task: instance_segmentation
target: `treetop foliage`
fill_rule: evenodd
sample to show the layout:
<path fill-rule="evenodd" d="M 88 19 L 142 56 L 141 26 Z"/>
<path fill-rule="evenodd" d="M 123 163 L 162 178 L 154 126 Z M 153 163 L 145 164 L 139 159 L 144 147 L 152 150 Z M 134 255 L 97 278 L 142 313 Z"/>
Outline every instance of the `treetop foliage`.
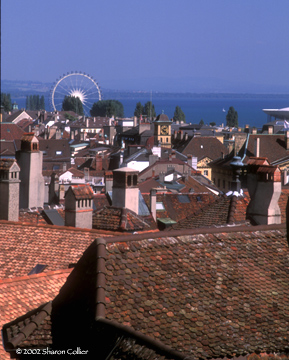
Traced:
<path fill-rule="evenodd" d="M 72 111 L 78 114 L 79 115 L 84 115 L 83 106 L 81 101 L 78 97 L 70 96 L 65 96 L 62 105 L 62 111 Z"/>
<path fill-rule="evenodd" d="M 180 107 L 178 106 L 176 106 L 173 119 L 175 121 L 186 122 L 186 118 L 184 113 Z"/>
<path fill-rule="evenodd" d="M 230 127 L 238 127 L 238 114 L 236 110 L 235 110 L 233 106 L 231 106 L 228 111 L 227 115 L 226 116 L 226 125 Z"/>
<path fill-rule="evenodd" d="M 26 109 L 29 110 L 45 110 L 45 100 L 43 94 L 41 97 L 38 95 L 28 95 L 30 96 L 26 96 Z"/>
<path fill-rule="evenodd" d="M 1 93 L 1 106 L 3 106 L 5 112 L 7 112 L 11 111 L 12 107 L 11 99 L 11 95 L 6 93 Z"/>
<path fill-rule="evenodd" d="M 135 111 L 134 112 L 134 116 L 140 117 L 142 115 L 146 116 L 148 118 L 152 119 L 156 117 L 156 114 L 155 107 L 152 103 L 151 101 L 147 101 L 144 106 L 139 101 L 136 105 Z"/>
<path fill-rule="evenodd" d="M 111 117 L 113 116 L 121 118 L 124 117 L 124 111 L 123 104 L 117 100 L 101 100 L 95 103 L 94 103 L 90 111 L 91 116 Z"/>

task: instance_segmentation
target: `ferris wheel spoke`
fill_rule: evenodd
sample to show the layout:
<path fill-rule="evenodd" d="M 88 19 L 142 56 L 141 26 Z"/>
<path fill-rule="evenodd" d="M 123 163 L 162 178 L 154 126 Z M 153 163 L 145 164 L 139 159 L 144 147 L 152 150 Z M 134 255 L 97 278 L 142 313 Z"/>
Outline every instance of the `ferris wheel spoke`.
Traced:
<path fill-rule="evenodd" d="M 95 80 L 88 75 L 80 72 L 71 72 L 59 79 L 54 85 L 51 90 L 51 104 L 54 110 L 57 110 L 57 108 L 62 107 L 64 97 L 72 95 L 77 97 L 81 100 L 86 113 L 90 115 L 89 111 L 92 106 L 94 102 L 101 100 L 101 92 Z"/>

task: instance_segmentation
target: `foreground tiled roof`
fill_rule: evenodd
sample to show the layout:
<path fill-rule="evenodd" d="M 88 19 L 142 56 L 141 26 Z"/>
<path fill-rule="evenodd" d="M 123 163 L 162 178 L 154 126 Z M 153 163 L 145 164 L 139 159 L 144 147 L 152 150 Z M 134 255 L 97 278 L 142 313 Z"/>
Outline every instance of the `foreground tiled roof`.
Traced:
<path fill-rule="evenodd" d="M 36 308 L 44 303 L 53 300 L 65 282 L 72 269 L 64 269 L 66 270 L 61 270 L 9 279 L 0 280 L 0 327 L 9 322 Z M 26 340 L 25 345 L 31 344 L 31 342 L 36 341 L 38 345 L 41 345 L 41 340 L 44 340 L 45 345 L 51 343 L 51 335 L 49 332 L 43 337 L 43 330 L 41 335 L 35 333 Z M 18 333 L 25 325 L 24 321 L 19 321 L 7 331 L 12 338 L 14 333 Z M 10 359 L 10 357 L 0 344 L 0 359 Z"/>
<path fill-rule="evenodd" d="M 106 246 L 99 239 L 89 247 L 69 277 L 56 300 L 56 304 L 62 301 L 82 301 L 87 297 L 85 290 L 90 293 L 96 289 L 96 284 L 102 284 L 105 270 L 105 293 L 99 291 L 89 298 L 96 304 L 90 304 L 100 318 L 105 317 L 107 321 L 127 327 L 195 359 L 227 357 L 250 354 L 256 351 L 272 353 L 289 351 L 289 331 L 288 327 L 289 315 L 289 282 L 288 278 L 289 254 L 285 226 L 260 226 L 251 229 L 227 230 L 174 232 L 161 236 L 137 235 L 130 238 L 122 237 L 118 239 L 107 238 L 106 255 L 99 249 Z M 83 308 L 82 315 L 89 314 Z M 98 271 L 94 277 L 96 267 Z M 105 298 L 105 310 L 103 304 Z"/>
<path fill-rule="evenodd" d="M 68 268 L 69 264 L 76 263 L 82 255 L 84 251 L 99 234 L 96 230 L 88 230 L 57 226 L 47 225 L 31 225 L 4 221 L 0 221 L 0 278 L 12 278 L 18 276 L 25 276 L 38 264 L 48 265 L 44 271 L 48 271 Z"/>

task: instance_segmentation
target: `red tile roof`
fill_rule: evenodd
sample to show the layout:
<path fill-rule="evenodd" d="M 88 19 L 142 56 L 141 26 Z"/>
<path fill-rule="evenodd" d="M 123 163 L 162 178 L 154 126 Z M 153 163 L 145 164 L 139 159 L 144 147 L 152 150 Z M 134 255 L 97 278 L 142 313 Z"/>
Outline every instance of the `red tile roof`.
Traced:
<path fill-rule="evenodd" d="M 9 140 L 21 139 L 22 135 L 23 137 L 24 132 L 20 127 L 15 124 L 11 123 L 0 123 L 0 130 L 1 138 L 2 142 L 4 140 L 8 141 Z M 3 145 L 0 147 L 3 148 Z"/>
<path fill-rule="evenodd" d="M 223 196 L 216 199 L 212 202 L 208 204 L 205 204 L 192 214 L 186 216 L 186 218 L 181 219 L 178 223 L 172 226 L 171 230 L 184 229 L 190 229 L 203 227 L 217 226 L 229 224 L 235 224 L 246 223 L 246 213 L 247 207 L 249 203 L 249 199 L 247 198 L 231 196 L 232 197 Z"/>
<path fill-rule="evenodd" d="M 0 280 L 0 327 L 9 322 L 36 308 L 42 304 L 54 299 L 65 282 L 72 269 L 54 271 L 9 279 Z M 1 360 L 10 359 L 10 357 L 1 344 L 0 347 L 0 356 Z M 44 338 L 46 344 L 51 343 L 51 335 Z M 17 329 L 13 329 L 18 333 L 20 324 L 18 324 Z M 24 325 L 22 321 L 22 328 Z M 37 339 L 40 340 L 41 336 Z"/>
<path fill-rule="evenodd" d="M 164 194 L 157 194 L 157 202 L 162 202 L 164 206 L 165 210 L 163 211 L 157 211 L 157 218 L 170 218 L 175 221 L 179 221 L 187 217 L 192 216 L 203 208 L 207 209 L 210 205 L 216 201 L 216 196 L 211 193 L 201 194 L 185 194 L 186 196 L 188 202 L 183 202 L 180 200 L 180 196 L 184 195 L 184 194 L 179 194 L 166 193 Z M 150 207 L 150 196 L 143 194 L 143 196 L 149 209 Z"/>
<path fill-rule="evenodd" d="M 249 354 L 256 351 L 267 352 L 284 352 L 288 349 L 289 331 L 288 327 L 289 311 L 288 263 L 289 253 L 285 226 L 258 226 L 260 227 L 207 231 L 174 232 L 161 235 L 137 235 L 130 238 L 107 239 L 107 244 L 102 244 L 99 239 L 89 247 L 61 290 L 59 296 L 54 300 L 55 306 L 72 307 L 68 312 L 78 308 L 77 304 L 94 291 L 95 303 L 90 306 L 95 307 L 97 316 L 137 331 L 193 358 L 210 358 L 229 357 Z M 96 290 L 101 284 L 105 275 L 105 292 Z M 90 314 L 80 308 L 78 316 Z M 105 264 L 105 270 L 100 267 L 100 263 Z M 74 313 L 70 324 L 75 322 Z M 105 298 L 106 308 L 102 304 Z M 97 267 L 97 275 L 93 276 Z"/>
<path fill-rule="evenodd" d="M 131 210 L 124 208 L 111 206 L 109 207 L 105 207 L 98 211 L 94 212 L 93 217 L 93 229 L 99 229 L 115 231 L 122 231 L 133 232 L 138 231 L 153 230 L 157 229 L 155 222 L 153 220 L 152 216 L 139 216 Z"/>
<path fill-rule="evenodd" d="M 228 154 L 228 150 L 226 146 L 220 142 L 217 138 L 209 136 L 209 137 L 202 136 L 200 137 L 193 137 L 189 142 L 185 148 L 181 152 L 185 155 L 192 155 L 198 158 L 198 161 L 204 157 L 208 157 L 213 160 L 222 156 Z"/>
<path fill-rule="evenodd" d="M 69 264 L 76 263 L 82 255 L 84 251 L 101 232 L 94 230 L 87 230 L 76 228 L 47 225 L 35 225 L 10 222 L 2 220 L 0 223 L 0 278 L 12 278 L 16 276 L 25 276 L 34 268 L 36 264 L 42 264 L 47 265 L 44 272 L 68 268 Z"/>
<path fill-rule="evenodd" d="M 82 185 L 71 185 L 70 187 L 76 199 L 76 200 L 87 199 L 93 199 L 93 191 L 89 185 L 84 185 L 80 184 Z"/>

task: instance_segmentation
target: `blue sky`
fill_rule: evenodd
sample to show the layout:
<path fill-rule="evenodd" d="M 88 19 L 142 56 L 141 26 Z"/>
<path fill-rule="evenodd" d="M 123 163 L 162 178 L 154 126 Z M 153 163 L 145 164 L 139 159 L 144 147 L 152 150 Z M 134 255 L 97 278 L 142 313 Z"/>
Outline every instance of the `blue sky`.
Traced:
<path fill-rule="evenodd" d="M 251 92 L 260 91 L 289 92 L 289 1 L 281 0 L 133 0 L 1 0 L 1 78 L 7 80 L 26 80 L 52 82 L 64 73 L 76 70 L 85 72 L 93 76 L 103 88 L 163 91 L 218 91 Z"/>

